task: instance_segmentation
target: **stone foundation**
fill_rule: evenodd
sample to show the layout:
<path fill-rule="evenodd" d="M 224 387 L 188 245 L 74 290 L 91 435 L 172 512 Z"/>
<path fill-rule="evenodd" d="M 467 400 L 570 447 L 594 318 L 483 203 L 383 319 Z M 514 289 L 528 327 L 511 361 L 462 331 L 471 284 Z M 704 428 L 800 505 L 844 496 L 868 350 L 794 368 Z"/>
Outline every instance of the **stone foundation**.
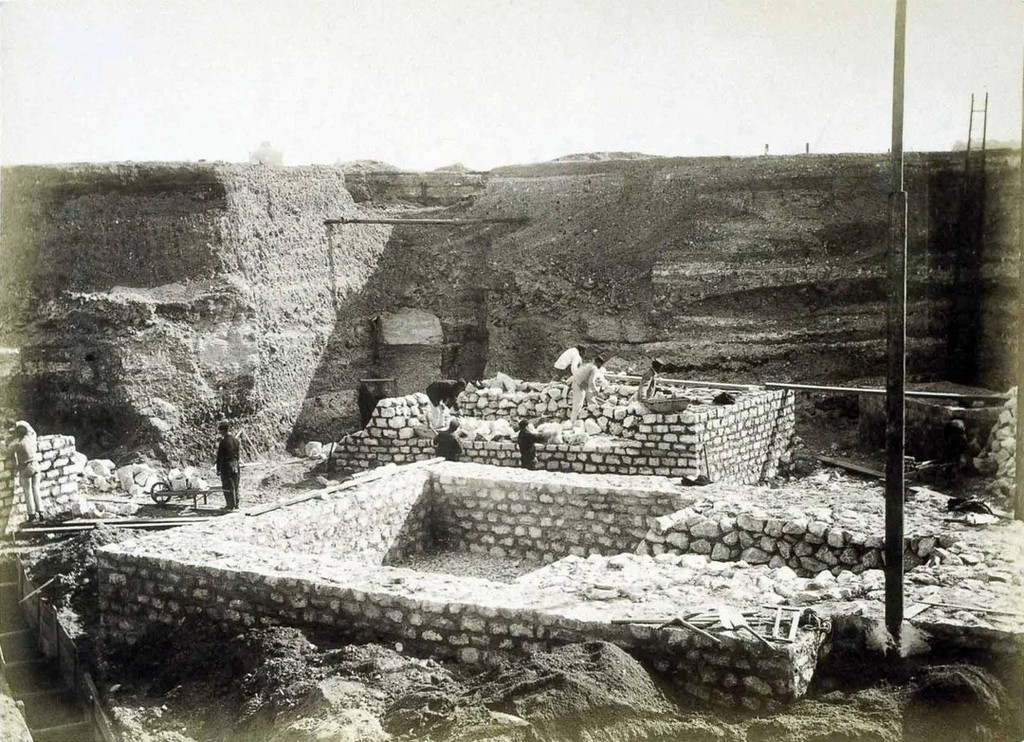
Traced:
<path fill-rule="evenodd" d="M 168 543 L 150 538 L 99 549 L 100 604 L 107 641 L 133 641 L 150 626 L 175 625 L 190 618 L 210 622 L 227 629 L 284 624 L 333 628 L 352 641 L 401 642 L 410 652 L 486 665 L 510 653 L 526 653 L 573 642 L 605 640 L 624 648 L 675 679 L 687 693 L 704 701 L 759 710 L 775 708 L 803 696 L 811 679 L 825 634 L 805 630 L 794 644 L 780 644 L 772 651 L 744 634 L 723 631 L 720 644 L 682 629 L 664 629 L 583 618 L 567 596 L 526 586 L 511 586 L 474 578 L 431 575 L 398 568 L 376 568 L 327 557 L 293 556 L 284 565 L 277 551 L 231 541 L 169 554 Z"/>
<path fill-rule="evenodd" d="M 40 492 L 44 513 L 66 512 L 78 494 L 78 472 L 74 462 L 76 452 L 75 437 L 60 435 L 38 436 L 37 443 L 41 473 Z M 26 503 L 11 462 L 5 455 L 0 458 L 0 533 L 6 533 L 10 527 L 25 520 L 27 516 Z"/>
<path fill-rule="evenodd" d="M 210 523 L 149 535 L 98 549 L 99 595 L 104 641 L 109 645 L 133 642 L 154 625 L 175 625 L 189 618 L 213 623 L 230 630 L 279 624 L 328 627 L 355 641 L 398 641 L 413 652 L 475 663 L 490 663 L 509 653 L 528 652 L 572 642 L 600 639 L 617 644 L 677 681 L 686 692 L 704 701 L 758 710 L 774 708 L 804 695 L 826 635 L 820 631 L 802 630 L 795 643 L 768 648 L 743 633 L 719 631 L 720 644 L 685 629 L 612 623 L 637 616 L 633 602 L 608 602 L 594 597 L 606 591 L 595 585 L 584 594 L 523 578 L 513 584 L 379 566 L 399 554 L 440 545 L 539 559 L 587 553 L 587 560 L 648 560 L 643 574 L 664 573 L 664 579 L 683 579 L 682 567 L 637 556 L 598 557 L 635 546 L 657 515 L 679 509 L 687 495 L 666 480 L 645 480 L 504 470 L 464 464 L 442 463 L 419 468 L 399 467 L 388 477 L 256 515 L 230 514 Z M 640 610 L 684 612 L 695 600 L 688 605 L 640 606 Z"/>
<path fill-rule="evenodd" d="M 680 413 L 653 413 L 632 398 L 636 387 L 614 385 L 604 392 L 605 404 L 591 406 L 582 416 L 593 435 L 584 444 L 544 443 L 537 445 L 537 467 L 551 471 L 690 477 L 705 476 L 712 481 L 754 483 L 773 477 L 793 434 L 795 419 L 793 392 L 781 390 L 734 391 L 735 404 L 717 405 L 710 401 L 720 390 L 697 388 L 684 389 L 692 405 Z M 380 400 L 366 428 L 340 441 L 335 453 L 354 468 L 369 468 L 384 462 L 402 463 L 430 458 L 434 451 L 432 436 L 425 436 L 427 400 L 422 393 Z M 513 391 L 496 387 L 464 392 L 460 397 L 461 414 L 483 420 L 508 420 L 513 428 L 522 417 L 536 422 L 546 419 L 566 420 L 569 416 L 568 387 L 562 383 L 518 382 Z M 466 461 L 502 466 L 520 466 L 519 450 L 513 439 L 463 440 Z"/>

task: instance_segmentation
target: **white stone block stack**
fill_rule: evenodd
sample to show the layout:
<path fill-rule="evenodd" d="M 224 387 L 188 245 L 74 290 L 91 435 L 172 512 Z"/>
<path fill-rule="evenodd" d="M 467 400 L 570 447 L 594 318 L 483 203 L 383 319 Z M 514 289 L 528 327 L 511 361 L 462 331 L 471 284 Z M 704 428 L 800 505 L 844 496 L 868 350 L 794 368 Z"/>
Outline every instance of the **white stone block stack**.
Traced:
<path fill-rule="evenodd" d="M 711 401 L 721 390 L 698 388 L 685 390 L 692 405 L 681 413 L 654 413 L 633 398 L 635 387 L 613 386 L 605 389 L 603 402 L 593 404 L 580 425 L 538 446 L 538 468 L 591 473 L 645 474 L 694 478 L 704 473 L 710 479 L 752 484 L 773 477 L 792 438 L 795 420 L 794 397 L 791 391 L 761 390 L 734 393 L 734 404 L 718 405 Z M 562 382 L 544 383 L 519 381 L 467 390 L 460 397 L 461 429 L 466 460 L 501 466 L 515 466 L 519 463 L 514 424 L 524 417 L 535 422 L 551 416 L 564 422 L 569 416 L 568 389 Z M 340 441 L 335 451 L 350 465 L 361 468 L 387 462 L 404 463 L 428 457 L 433 451 L 433 435 L 425 425 L 427 400 L 423 393 L 380 400 L 366 428 Z M 541 430 L 560 423 L 543 423 Z"/>

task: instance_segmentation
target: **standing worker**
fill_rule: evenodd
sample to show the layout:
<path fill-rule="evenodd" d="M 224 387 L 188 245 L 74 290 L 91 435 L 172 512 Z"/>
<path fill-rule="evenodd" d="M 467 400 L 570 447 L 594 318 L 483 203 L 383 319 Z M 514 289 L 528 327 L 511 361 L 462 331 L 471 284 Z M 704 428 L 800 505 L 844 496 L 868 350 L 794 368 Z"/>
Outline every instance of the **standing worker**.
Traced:
<path fill-rule="evenodd" d="M 578 369 L 582 364 L 582 353 L 585 347 L 581 345 L 576 345 L 565 350 L 554 363 L 554 368 L 563 375 L 567 374 L 571 377 Z"/>
<path fill-rule="evenodd" d="M 442 457 L 448 461 L 458 462 L 463 454 L 463 449 L 455 433 L 459 426 L 458 420 L 451 420 L 448 430 L 439 432 L 434 439 L 436 456 Z"/>
<path fill-rule="evenodd" d="M 216 463 L 217 472 L 220 477 L 225 496 L 226 506 L 230 511 L 239 509 L 240 455 L 240 445 L 238 439 L 231 433 L 231 424 L 225 420 L 219 423 L 219 429 L 221 436 L 218 448 Z"/>
<path fill-rule="evenodd" d="M 585 404 L 589 404 L 596 390 L 597 377 L 598 371 L 604 364 L 604 360 L 601 356 L 597 356 L 594 361 L 580 366 L 572 376 L 571 393 L 572 410 L 570 420 L 574 426 Z"/>
<path fill-rule="evenodd" d="M 521 456 L 521 468 L 532 470 L 536 469 L 536 443 L 542 441 L 543 437 L 530 427 L 529 421 L 524 418 L 519 422 L 519 432 L 517 438 L 518 445 Z"/>
<path fill-rule="evenodd" d="M 40 490 L 41 473 L 39 467 L 35 431 L 26 421 L 18 421 L 10 431 L 15 439 L 8 445 L 7 454 L 14 464 L 14 470 L 17 474 L 25 501 L 29 521 L 43 520 Z"/>

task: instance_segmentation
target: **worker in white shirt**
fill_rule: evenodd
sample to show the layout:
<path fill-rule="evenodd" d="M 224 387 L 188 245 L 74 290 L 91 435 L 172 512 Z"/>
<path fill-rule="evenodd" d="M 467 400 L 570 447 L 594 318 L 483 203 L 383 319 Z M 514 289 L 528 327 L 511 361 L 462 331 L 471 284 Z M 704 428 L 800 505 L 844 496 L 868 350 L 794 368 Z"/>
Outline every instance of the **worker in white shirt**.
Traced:
<path fill-rule="evenodd" d="M 581 345 L 576 345 L 565 350 L 559 357 L 554 364 L 554 368 L 560 373 L 559 378 L 570 377 L 575 374 L 582 364 L 582 353 L 585 348 Z"/>
<path fill-rule="evenodd" d="M 604 359 L 599 355 L 591 362 L 579 367 L 572 377 L 571 394 L 572 411 L 570 417 L 571 422 L 574 426 L 585 405 L 589 403 L 596 391 L 596 382 L 599 369 L 604 365 Z"/>

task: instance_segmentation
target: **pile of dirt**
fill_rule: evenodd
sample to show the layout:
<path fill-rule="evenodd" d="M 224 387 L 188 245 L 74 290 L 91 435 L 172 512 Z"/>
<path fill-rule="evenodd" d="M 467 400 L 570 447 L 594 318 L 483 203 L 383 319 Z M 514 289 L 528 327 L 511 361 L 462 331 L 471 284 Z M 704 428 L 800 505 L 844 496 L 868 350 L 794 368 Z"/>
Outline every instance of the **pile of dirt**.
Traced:
<path fill-rule="evenodd" d="M 131 649 L 110 657 L 102 676 L 108 703 L 125 742 L 159 742 L 241 738 L 288 742 L 355 740 L 374 742 L 424 740 L 454 742 L 626 742 L 633 740 L 685 740 L 689 742 L 940 742 L 963 739 L 1010 740 L 1020 728 L 1016 712 L 999 682 L 982 669 L 963 665 L 932 668 L 910 685 L 894 686 L 881 681 L 849 692 L 835 691 L 807 699 L 770 717 L 697 708 L 669 694 L 634 658 L 613 645 L 597 642 L 571 645 L 508 660 L 487 670 L 405 656 L 401 646 L 345 645 L 332 636 L 283 627 L 252 630 L 240 635 L 224 635 L 202 622 L 171 629 L 155 630 Z"/>
<path fill-rule="evenodd" d="M 195 622 L 169 630 L 156 628 L 132 647 L 108 655 L 103 666 L 104 687 L 108 689 L 108 702 L 126 740 L 155 742 L 158 734 L 172 733 L 198 740 L 242 737 L 267 740 L 348 739 L 386 739 L 378 719 L 395 700 L 425 688 L 441 688 L 452 694 L 457 685 L 451 673 L 436 662 L 401 656 L 400 652 L 377 645 L 343 645 L 333 638 L 288 627 L 257 629 L 238 635 L 225 635 L 207 623 Z"/>
<path fill-rule="evenodd" d="M 1021 710 L 1019 703 L 1014 704 L 1001 682 L 984 669 L 969 665 L 942 665 L 929 668 L 923 672 L 910 696 L 903 725 L 903 739 L 907 742 L 958 742 L 966 739 L 986 742 L 1019 738 Z"/>
<path fill-rule="evenodd" d="M 83 636 L 95 633 L 99 625 L 96 549 L 105 545 L 120 542 L 135 536 L 131 531 L 113 528 L 101 523 L 95 530 L 62 539 L 24 553 L 22 559 L 31 580 L 38 588 L 48 581 L 53 580 L 44 590 L 43 595 L 51 600 L 52 604 L 58 611 L 62 624 L 72 637 Z"/>
<path fill-rule="evenodd" d="M 614 742 L 627 742 L 631 740 L 722 740 L 723 728 L 702 718 L 685 719 L 662 693 L 645 669 L 624 651 L 603 641 L 570 645 L 503 664 L 469 680 L 461 694 L 417 691 L 402 697 L 388 708 L 383 720 L 384 729 L 402 739 L 467 740 L 511 740 Z"/>

